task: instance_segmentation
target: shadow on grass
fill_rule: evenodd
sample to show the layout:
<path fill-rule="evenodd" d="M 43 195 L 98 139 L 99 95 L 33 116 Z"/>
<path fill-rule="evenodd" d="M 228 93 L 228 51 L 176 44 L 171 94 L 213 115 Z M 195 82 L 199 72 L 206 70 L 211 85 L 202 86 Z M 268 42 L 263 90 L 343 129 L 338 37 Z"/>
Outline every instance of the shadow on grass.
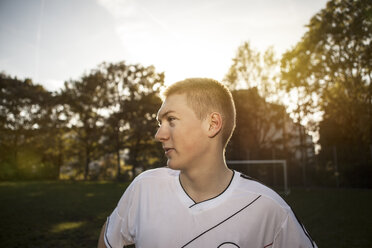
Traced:
<path fill-rule="evenodd" d="M 300 218 L 311 235 L 319 247 L 359 248 L 366 247 L 372 247 L 372 211 L 372 190 L 364 189 L 313 189 L 309 190 L 303 189 L 294 189 L 285 199 Z"/>
<path fill-rule="evenodd" d="M 95 247 L 101 228 L 107 217 L 115 207 L 125 189 L 127 184 L 122 183 L 74 182 L 60 182 L 36 182 L 0 183 L 0 196 L 1 200 L 0 209 L 0 247 Z"/>

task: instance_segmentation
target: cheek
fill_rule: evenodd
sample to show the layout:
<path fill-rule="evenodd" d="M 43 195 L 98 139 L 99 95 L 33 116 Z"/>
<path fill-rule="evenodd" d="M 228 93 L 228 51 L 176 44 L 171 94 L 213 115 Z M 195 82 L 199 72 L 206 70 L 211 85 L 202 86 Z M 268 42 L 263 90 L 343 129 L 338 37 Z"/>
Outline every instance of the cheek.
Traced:
<path fill-rule="evenodd" d="M 201 131 L 198 131 L 200 127 L 192 127 L 194 128 L 185 129 L 178 133 L 177 137 L 175 138 L 175 142 L 177 142 L 178 146 L 182 147 L 183 150 L 190 152 L 199 150 L 202 142 L 202 139 L 203 135 Z"/>

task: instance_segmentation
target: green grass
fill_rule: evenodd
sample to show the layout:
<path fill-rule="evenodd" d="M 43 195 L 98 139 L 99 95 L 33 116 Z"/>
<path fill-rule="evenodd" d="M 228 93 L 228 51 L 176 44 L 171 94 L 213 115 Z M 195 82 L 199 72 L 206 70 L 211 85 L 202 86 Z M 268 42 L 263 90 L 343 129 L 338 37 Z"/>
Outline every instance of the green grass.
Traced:
<path fill-rule="evenodd" d="M 285 198 L 294 210 L 314 239 L 319 247 L 357 248 L 368 247 L 372 247 L 372 190 L 354 189 L 323 189 L 301 190 L 292 190 L 291 194 Z"/>
<path fill-rule="evenodd" d="M 107 217 L 115 207 L 123 192 L 127 185 L 116 183 L 82 182 L 20 182 L 12 183 L 0 183 L 0 247 L 96 247 L 100 230 Z"/>
<path fill-rule="evenodd" d="M 106 182 L 102 183 L 98 182 L 1 182 L 0 187 L 0 247 L 96 247 L 98 237 L 102 225 L 115 206 L 127 185 L 123 183 Z M 342 189 L 314 189 L 310 190 L 298 189 L 292 189 L 291 194 L 285 198 L 305 225 L 319 247 L 351 247 L 355 248 L 364 247 L 372 247 L 372 190 Z"/>

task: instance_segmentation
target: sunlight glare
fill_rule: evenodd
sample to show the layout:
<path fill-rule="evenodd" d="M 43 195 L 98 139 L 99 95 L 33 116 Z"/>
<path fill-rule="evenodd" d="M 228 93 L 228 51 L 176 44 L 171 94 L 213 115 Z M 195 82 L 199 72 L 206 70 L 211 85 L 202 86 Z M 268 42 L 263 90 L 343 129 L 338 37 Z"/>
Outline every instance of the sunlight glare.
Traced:
<path fill-rule="evenodd" d="M 64 231 L 74 229 L 81 227 L 84 223 L 84 222 L 79 221 L 81 222 L 63 222 L 56 225 L 52 228 L 52 232 L 55 233 L 63 232 Z"/>

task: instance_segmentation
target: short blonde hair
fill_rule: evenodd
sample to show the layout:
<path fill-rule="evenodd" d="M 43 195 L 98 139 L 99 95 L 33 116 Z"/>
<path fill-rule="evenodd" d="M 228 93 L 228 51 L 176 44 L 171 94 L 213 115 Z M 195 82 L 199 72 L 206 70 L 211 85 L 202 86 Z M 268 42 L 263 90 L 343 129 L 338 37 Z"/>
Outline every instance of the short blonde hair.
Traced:
<path fill-rule="evenodd" d="M 207 78 L 190 78 L 177 82 L 169 86 L 163 93 L 163 99 L 175 94 L 186 94 L 187 104 L 195 113 L 200 120 L 206 119 L 207 115 L 215 111 L 220 113 L 222 117 L 222 143 L 224 148 L 226 147 L 232 135 L 236 125 L 236 110 L 232 95 L 228 88 L 221 83 L 215 80 Z"/>

